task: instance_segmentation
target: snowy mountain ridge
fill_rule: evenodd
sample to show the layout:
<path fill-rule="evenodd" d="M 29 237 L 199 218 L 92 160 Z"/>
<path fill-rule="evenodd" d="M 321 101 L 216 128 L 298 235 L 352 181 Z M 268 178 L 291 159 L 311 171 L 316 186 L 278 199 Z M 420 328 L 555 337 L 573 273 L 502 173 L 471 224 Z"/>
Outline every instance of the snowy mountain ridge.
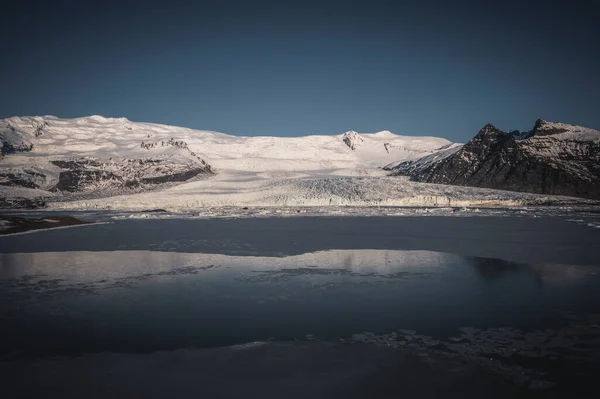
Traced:
<path fill-rule="evenodd" d="M 434 157 L 398 163 L 385 167 L 398 175 L 407 175 L 414 181 L 509 190 L 542 194 L 563 195 L 596 199 L 600 199 L 600 131 L 575 125 L 537 120 L 532 130 L 528 132 L 504 132 L 489 124 L 483 127 L 471 141 L 452 152 L 440 152 Z"/>
<path fill-rule="evenodd" d="M 148 123 L 136 123 L 123 118 L 107 118 L 95 115 L 89 117 L 70 119 L 61 119 L 54 117 L 14 117 L 0 121 L 0 134 L 6 154 L 20 155 L 25 162 L 26 158 L 55 157 L 63 158 L 84 157 L 106 158 L 119 157 L 139 157 L 146 156 L 138 150 L 165 150 L 165 145 L 169 144 L 182 149 L 186 148 L 218 170 L 253 171 L 257 172 L 276 171 L 328 170 L 335 171 L 361 169 L 367 167 L 381 167 L 392 161 L 414 159 L 434 152 L 450 142 L 442 138 L 401 136 L 388 132 L 365 134 L 349 132 L 340 135 L 293 137 L 289 138 L 260 136 L 256 137 L 233 136 L 215 132 Z"/>

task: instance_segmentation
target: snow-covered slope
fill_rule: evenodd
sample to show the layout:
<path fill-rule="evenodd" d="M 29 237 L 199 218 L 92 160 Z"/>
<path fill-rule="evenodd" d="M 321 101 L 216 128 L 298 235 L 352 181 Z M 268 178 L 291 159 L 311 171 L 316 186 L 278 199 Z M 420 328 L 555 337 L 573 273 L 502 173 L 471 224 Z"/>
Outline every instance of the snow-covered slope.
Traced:
<path fill-rule="evenodd" d="M 289 138 L 273 137 L 240 137 L 214 132 L 148 123 L 136 123 L 123 118 L 106 118 L 101 116 L 67 119 L 46 116 L 42 117 L 13 117 L 0 121 L 0 139 L 2 154 L 0 165 L 0 185 L 5 196 L 11 193 L 6 187 L 42 190 L 60 195 L 85 194 L 99 196 L 109 196 L 133 190 L 139 191 L 170 182 L 183 182 L 200 175 L 207 176 L 217 172 L 220 180 L 231 182 L 251 178 L 259 179 L 322 176 L 349 176 L 382 175 L 381 167 L 392 161 L 417 159 L 452 144 L 443 138 L 399 136 L 386 131 L 373 134 L 361 134 L 350 132 L 338 135 Z M 232 181 L 226 176 L 234 176 Z"/>
<path fill-rule="evenodd" d="M 392 161 L 401 159 L 409 160 L 433 153 L 450 142 L 442 138 L 401 136 L 386 132 L 367 134 L 352 133 L 360 142 L 353 149 L 345 143 L 344 139 L 349 133 L 337 135 L 317 135 L 291 138 L 283 137 L 246 137 L 232 136 L 213 132 L 184 130 L 187 131 L 179 133 L 194 151 L 198 153 L 212 165 L 217 172 L 254 172 L 273 177 L 301 175 L 327 174 L 347 176 L 381 174 L 377 169 Z"/>
<path fill-rule="evenodd" d="M 86 118 L 64 120 L 53 117 L 15 117 L 0 121 L 0 137 L 2 144 L 2 158 L 0 162 L 0 185 L 7 187 L 19 187 L 65 193 L 102 193 L 107 194 L 117 191 L 146 188 L 169 182 L 184 181 L 196 176 L 211 173 L 211 167 L 187 146 L 186 142 L 164 134 L 158 137 L 151 131 L 141 128 L 123 118 L 116 119 L 94 116 Z"/>
<path fill-rule="evenodd" d="M 401 160 L 384 166 L 384 170 L 393 170 L 401 164 L 404 168 L 411 169 L 418 169 L 437 162 L 442 160 L 450 156 L 458 151 L 464 145 L 457 143 L 452 143 L 443 147 L 442 147 L 437 151 L 429 155 L 424 156 L 413 160 Z"/>
<path fill-rule="evenodd" d="M 442 138 L 415 136 L 400 136 L 387 131 L 371 134 L 348 132 L 340 135 L 310 136 L 289 138 L 279 137 L 246 137 L 226 135 L 221 133 L 148 123 L 135 123 L 123 118 L 105 118 L 100 116 L 72 119 L 61 119 L 48 117 L 14 117 L 0 121 L 0 136 L 12 145 L 28 148 L 32 146 L 31 154 L 22 152 L 21 156 L 38 158 L 43 157 L 124 157 L 148 154 L 142 150 L 156 150 L 162 148 L 160 144 L 171 139 L 179 141 L 218 170 L 228 170 L 261 172 L 274 171 L 338 170 L 345 169 L 351 174 L 358 169 L 380 167 L 394 161 L 415 159 L 430 154 L 452 143 Z M 12 151 L 13 155 L 20 153 Z"/>

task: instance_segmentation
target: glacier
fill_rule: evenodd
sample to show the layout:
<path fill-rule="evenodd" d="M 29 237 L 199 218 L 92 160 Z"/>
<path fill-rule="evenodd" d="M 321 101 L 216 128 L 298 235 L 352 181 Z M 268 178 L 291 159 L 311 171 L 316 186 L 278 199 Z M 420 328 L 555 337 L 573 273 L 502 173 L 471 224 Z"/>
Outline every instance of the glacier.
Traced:
<path fill-rule="evenodd" d="M 519 193 L 499 190 L 413 182 L 407 178 L 387 176 L 395 165 L 410 163 L 422 165 L 438 161 L 456 153 L 463 145 L 442 138 L 398 135 L 388 131 L 373 133 L 347 132 L 335 135 L 312 135 L 300 137 L 233 136 L 217 132 L 131 121 L 125 118 L 109 118 L 97 116 L 63 119 L 51 116 L 11 117 L 0 121 L 3 154 L 0 160 L 0 208 L 28 207 L 61 210 L 128 210 L 135 211 L 159 208 L 175 212 L 221 207 L 395 207 L 399 206 L 462 207 L 514 207 L 548 205 L 595 205 L 595 201 L 565 197 Z"/>

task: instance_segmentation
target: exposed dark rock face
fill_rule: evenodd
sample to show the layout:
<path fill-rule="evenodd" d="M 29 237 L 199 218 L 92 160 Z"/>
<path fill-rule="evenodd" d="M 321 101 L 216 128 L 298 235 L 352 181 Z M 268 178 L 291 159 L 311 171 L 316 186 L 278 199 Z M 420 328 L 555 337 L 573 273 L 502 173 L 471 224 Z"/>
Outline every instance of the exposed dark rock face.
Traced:
<path fill-rule="evenodd" d="M 182 182 L 204 173 L 212 174 L 211 167 L 204 163 L 192 164 L 174 164 L 165 159 L 130 159 L 118 161 L 102 161 L 94 159 L 78 159 L 74 160 L 59 160 L 50 162 L 64 170 L 60 172 L 58 184 L 51 191 L 72 192 L 97 191 L 111 189 L 136 188 L 172 182 Z"/>
<path fill-rule="evenodd" d="M 202 168 L 197 168 L 182 172 L 159 176 L 157 177 L 143 178 L 139 181 L 143 184 L 159 184 L 173 182 L 181 182 L 186 181 L 203 173 L 206 173 L 206 170 Z"/>
<path fill-rule="evenodd" d="M 43 121 L 43 122 L 34 125 L 34 136 L 37 138 L 43 135 L 44 131 L 44 129 L 48 126 L 48 122 L 47 121 Z"/>
<path fill-rule="evenodd" d="M 350 131 L 343 134 L 342 138 L 343 142 L 352 150 L 354 151 L 359 144 L 365 140 L 357 133 L 353 131 Z M 387 151 L 387 146 L 386 149 Z"/>
<path fill-rule="evenodd" d="M 13 153 L 22 152 L 30 152 L 33 148 L 33 144 L 23 142 L 15 144 L 7 140 L 0 136 L 0 155 L 5 156 L 3 155 L 8 155 Z"/>
<path fill-rule="evenodd" d="M 439 161 L 418 167 L 408 163 L 399 164 L 393 170 L 396 175 L 407 175 L 414 181 L 490 188 L 544 194 L 573 196 L 596 199 L 600 199 L 600 141 L 592 140 L 566 125 L 552 124 L 538 119 L 532 131 L 524 133 L 518 132 L 505 133 L 489 124 L 483 127 L 475 137 L 455 153 Z"/>
<path fill-rule="evenodd" d="M 0 172 L 0 186 L 18 187 L 33 188 L 40 188 L 38 181 L 43 180 L 47 177 L 42 174 L 34 171 L 27 170 L 23 170 L 19 172 L 4 171 Z"/>
<path fill-rule="evenodd" d="M 552 126 L 545 121 L 538 118 L 535 123 L 534 128 L 530 132 L 530 136 L 542 136 L 558 134 L 568 132 L 568 129 L 561 127 L 556 127 Z"/>
<path fill-rule="evenodd" d="M 59 173 L 59 181 L 52 191 L 65 191 L 69 192 L 84 191 L 88 187 L 94 185 L 98 185 L 102 182 L 117 185 L 125 185 L 125 182 L 113 173 L 101 170 L 73 169 L 75 170 L 67 170 Z"/>
<path fill-rule="evenodd" d="M 19 152 L 30 152 L 33 148 L 33 144 L 29 141 L 24 138 L 21 133 L 16 130 L 14 126 L 7 122 L 4 126 L 0 126 L 0 156 L 3 156 Z"/>
<path fill-rule="evenodd" d="M 34 198 L 16 197 L 6 198 L 0 197 L 0 209 L 32 209 L 45 208 L 46 204 L 43 198 Z"/>

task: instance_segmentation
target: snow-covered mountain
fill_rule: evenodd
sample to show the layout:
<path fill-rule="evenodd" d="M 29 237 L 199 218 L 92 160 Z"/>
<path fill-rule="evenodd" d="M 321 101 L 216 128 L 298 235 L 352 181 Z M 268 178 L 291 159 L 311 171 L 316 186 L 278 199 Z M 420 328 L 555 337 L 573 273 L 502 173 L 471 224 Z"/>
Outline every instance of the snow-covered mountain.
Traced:
<path fill-rule="evenodd" d="M 87 118 L 64 120 L 52 117 L 14 117 L 0 121 L 0 136 L 2 155 L 0 163 L 0 185 L 33 189 L 51 192 L 74 193 L 96 192 L 146 188 L 163 183 L 188 180 L 193 177 L 212 173 L 210 166 L 190 149 L 184 141 L 165 136 L 156 137 L 149 131 L 141 130 L 125 119 L 111 119 L 94 116 Z"/>
<path fill-rule="evenodd" d="M 489 124 L 483 127 L 473 139 L 462 147 L 456 147 L 416 161 L 409 161 L 389 165 L 385 168 L 399 175 L 408 175 L 412 181 L 492 188 L 525 192 L 600 199 L 600 131 L 580 126 L 537 120 L 533 129 L 527 132 L 503 132 Z"/>
<path fill-rule="evenodd" d="M 339 135 L 290 138 L 270 137 L 240 137 L 214 132 L 147 123 L 136 123 L 123 118 L 107 118 L 99 116 L 71 119 L 61 119 L 51 116 L 39 117 L 13 117 L 0 121 L 0 146 L 2 158 L 0 162 L 0 186 L 33 190 L 64 195 L 81 194 L 111 195 L 129 190 L 139 191 L 167 183 L 187 181 L 201 176 L 206 177 L 215 173 L 240 176 L 259 173 L 264 177 L 288 177 L 327 174 L 338 176 L 381 174 L 378 168 L 392 161 L 414 159 L 431 154 L 451 143 L 441 138 L 399 136 L 386 131 L 373 134 L 361 134 L 350 132 Z"/>
<path fill-rule="evenodd" d="M 574 200 L 482 189 L 412 182 L 405 178 L 391 177 L 384 167 L 398 171 L 410 165 L 415 170 L 423 170 L 465 153 L 464 147 L 442 138 L 415 136 L 400 136 L 387 131 L 368 133 L 347 132 L 342 134 L 285 138 L 281 137 L 241 137 L 214 132 L 148 123 L 136 123 L 123 118 L 90 117 L 69 119 L 46 117 L 16 117 L 0 120 L 0 208 L 45 206 L 55 209 L 117 209 L 138 210 L 162 208 L 176 210 L 231 206 L 336 206 L 343 205 L 372 206 L 507 206 L 531 204 L 564 203 Z M 550 136 L 539 133 L 539 152 Z"/>

